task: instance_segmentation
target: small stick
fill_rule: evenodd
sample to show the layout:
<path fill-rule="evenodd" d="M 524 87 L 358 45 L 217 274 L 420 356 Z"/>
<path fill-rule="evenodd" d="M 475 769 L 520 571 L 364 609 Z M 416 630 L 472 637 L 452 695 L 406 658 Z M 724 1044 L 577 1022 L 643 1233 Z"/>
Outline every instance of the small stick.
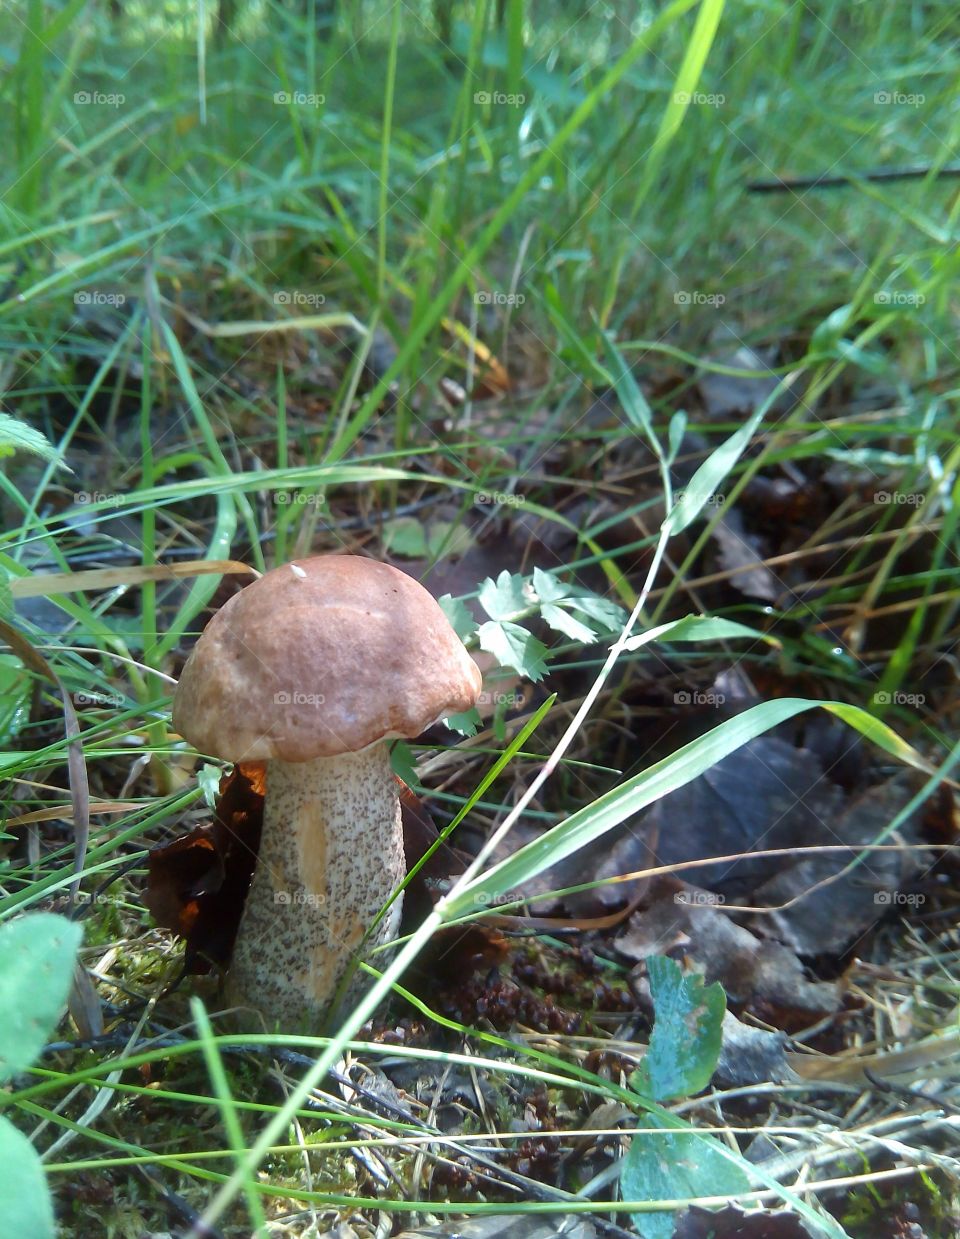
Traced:
<path fill-rule="evenodd" d="M 877 182 L 888 182 L 923 179 L 934 171 L 928 166 L 868 170 L 854 175 L 835 175 L 819 174 L 813 176 L 752 181 L 747 184 L 747 191 L 753 193 L 772 193 L 820 188 L 835 188 L 849 185 L 858 180 Z M 936 178 L 960 176 L 960 165 L 948 165 L 936 172 Z"/>

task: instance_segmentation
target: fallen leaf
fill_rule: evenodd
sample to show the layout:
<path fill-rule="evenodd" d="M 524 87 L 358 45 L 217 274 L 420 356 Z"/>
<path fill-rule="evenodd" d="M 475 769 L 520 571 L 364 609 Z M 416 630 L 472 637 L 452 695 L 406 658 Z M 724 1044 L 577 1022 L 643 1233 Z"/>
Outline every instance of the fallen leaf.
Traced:
<path fill-rule="evenodd" d="M 722 911 L 717 895 L 670 877 L 654 878 L 644 903 L 631 916 L 626 929 L 615 940 L 616 949 L 628 960 L 641 961 L 652 955 L 665 954 L 684 961 L 704 974 L 705 982 L 720 981 L 731 1006 L 748 1011 L 777 1028 L 793 1032 L 840 1008 L 841 994 L 834 982 L 810 982 L 798 957 L 783 944 L 759 938 Z M 634 971 L 642 993 L 646 984 L 644 963 Z"/>

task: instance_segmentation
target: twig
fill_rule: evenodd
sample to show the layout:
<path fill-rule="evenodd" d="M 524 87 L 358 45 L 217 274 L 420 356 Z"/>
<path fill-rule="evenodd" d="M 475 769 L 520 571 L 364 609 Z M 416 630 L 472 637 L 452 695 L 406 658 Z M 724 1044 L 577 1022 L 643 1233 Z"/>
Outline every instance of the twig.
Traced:
<path fill-rule="evenodd" d="M 891 168 L 867 170 L 855 174 L 841 175 L 818 174 L 813 176 L 752 181 L 747 186 L 747 191 L 753 193 L 766 193 L 789 192 L 800 190 L 844 187 L 860 181 L 881 182 L 894 182 L 923 179 L 933 174 L 938 178 L 960 176 L 960 165 L 950 165 L 935 171 L 928 166 Z"/>

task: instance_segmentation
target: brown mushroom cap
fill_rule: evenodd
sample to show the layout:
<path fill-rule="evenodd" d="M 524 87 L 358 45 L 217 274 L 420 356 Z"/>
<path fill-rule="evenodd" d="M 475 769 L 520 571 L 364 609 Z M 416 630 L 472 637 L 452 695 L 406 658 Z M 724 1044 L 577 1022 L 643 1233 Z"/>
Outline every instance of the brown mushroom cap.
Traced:
<path fill-rule="evenodd" d="M 388 565 L 364 557 L 328 555 L 299 560 L 270 571 L 229 600 L 207 625 L 184 667 L 174 699 L 173 726 L 200 751 L 231 761 L 279 759 L 293 763 L 358 751 L 386 737 L 414 737 L 438 719 L 473 707 L 481 687 L 481 674 L 434 598 L 412 577 Z"/>

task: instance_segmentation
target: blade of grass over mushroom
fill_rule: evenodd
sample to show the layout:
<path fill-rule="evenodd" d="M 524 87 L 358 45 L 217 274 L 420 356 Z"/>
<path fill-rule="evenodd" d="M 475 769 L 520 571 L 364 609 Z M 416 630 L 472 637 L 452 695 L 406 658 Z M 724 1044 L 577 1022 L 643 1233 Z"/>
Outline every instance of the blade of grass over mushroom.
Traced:
<path fill-rule="evenodd" d="M 834 714 L 894 757 L 929 774 L 931 769 L 921 756 L 891 729 L 864 710 L 838 702 L 820 702 L 797 699 L 784 699 L 761 703 L 730 719 L 605 795 L 455 891 L 442 904 L 443 918 L 462 916 L 474 905 L 474 897 L 480 894 L 490 901 L 514 890 L 568 856 L 584 848 L 632 814 L 686 784 L 759 735 L 801 713 L 817 707 Z"/>
<path fill-rule="evenodd" d="M 503 751 L 480 781 L 470 796 L 418 861 L 410 868 L 400 889 L 404 889 L 434 854 L 447 840 L 510 763 L 549 712 L 556 700 L 556 694 L 552 694 L 525 724 Z M 365 936 L 365 940 L 380 921 L 399 894 L 399 889 L 391 897 L 378 914 Z"/>

